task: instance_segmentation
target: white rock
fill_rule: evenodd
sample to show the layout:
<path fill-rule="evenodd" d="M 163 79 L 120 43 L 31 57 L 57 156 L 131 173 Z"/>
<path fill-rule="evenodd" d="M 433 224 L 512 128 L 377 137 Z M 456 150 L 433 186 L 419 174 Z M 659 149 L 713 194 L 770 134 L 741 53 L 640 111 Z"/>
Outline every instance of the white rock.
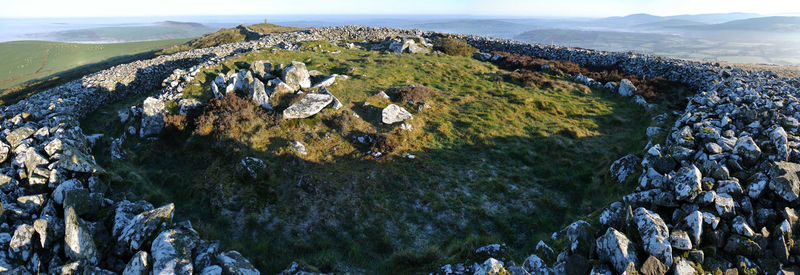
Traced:
<path fill-rule="evenodd" d="M 637 90 L 633 83 L 629 80 L 627 79 L 623 79 L 620 83 L 618 93 L 622 96 L 629 97 L 627 96 L 632 96 L 635 91 Z"/>
<path fill-rule="evenodd" d="M 318 113 L 325 107 L 329 105 L 333 100 L 333 96 L 324 94 L 306 94 L 301 100 L 290 106 L 283 111 L 283 115 L 285 119 L 306 118 Z"/>
<path fill-rule="evenodd" d="M 382 122 L 386 124 L 391 124 L 407 120 L 408 119 L 413 119 L 412 114 L 407 111 L 403 108 L 395 104 L 391 104 L 382 110 Z"/>
<path fill-rule="evenodd" d="M 629 263 L 638 263 L 637 257 L 633 243 L 622 233 L 613 228 L 608 228 L 605 234 L 596 240 L 596 251 L 601 261 L 610 262 L 618 273 L 623 273 L 627 267 Z"/>
<path fill-rule="evenodd" d="M 659 215 L 642 207 L 638 207 L 634 212 L 634 219 L 641 237 L 644 249 L 646 251 L 651 255 L 659 259 L 660 261 L 668 266 L 672 266 L 672 248 L 669 242 L 669 230 L 664 222 Z"/>

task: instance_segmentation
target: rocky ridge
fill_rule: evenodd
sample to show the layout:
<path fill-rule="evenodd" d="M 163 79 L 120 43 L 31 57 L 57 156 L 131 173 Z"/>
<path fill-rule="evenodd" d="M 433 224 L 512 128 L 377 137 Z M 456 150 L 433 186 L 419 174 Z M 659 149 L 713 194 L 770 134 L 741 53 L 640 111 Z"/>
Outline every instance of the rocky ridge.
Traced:
<path fill-rule="evenodd" d="M 464 40 L 484 52 L 503 51 L 559 60 L 568 60 L 582 65 L 617 66 L 626 73 L 649 77 L 662 77 L 690 85 L 698 91 L 674 125 L 663 130 L 669 133 L 664 144 L 649 144 L 638 168 L 642 171 L 636 191 L 604 209 L 598 225 L 579 221 L 554 234 L 554 239 L 568 239 L 569 246 L 556 253 L 543 242 L 520 266 L 502 257 L 502 246 L 485 248 L 485 261 L 444 266 L 439 272 L 453 274 L 509 271 L 514 274 L 611 274 L 634 270 L 650 274 L 646 271 L 671 269 L 683 275 L 697 264 L 726 270 L 743 266 L 763 272 L 795 268 L 800 262 L 800 247 L 794 243 L 799 222 L 794 210 L 798 206 L 800 147 L 796 133 L 800 125 L 800 104 L 795 96 L 800 85 L 797 79 L 779 78 L 771 72 L 751 73 L 719 65 L 630 53 L 616 53 L 534 44 L 475 36 L 463 36 Z M 0 150 L 3 174 L 0 178 L 3 223 L 0 227 L 0 245 L 8 247 L 0 253 L 0 270 L 18 273 L 106 273 L 145 274 L 150 270 L 163 273 L 258 274 L 249 262 L 235 251 L 219 251 L 217 243 L 201 240 L 188 222 L 173 223 L 174 204 L 156 207 L 147 202 L 116 201 L 109 199 L 90 149 L 92 138 L 83 133 L 77 121 L 102 105 L 136 94 L 158 91 L 154 96 L 162 100 L 179 98 L 184 85 L 201 69 L 238 54 L 273 47 L 292 49 L 297 42 L 316 40 L 384 40 L 396 37 L 436 38 L 441 33 L 347 26 L 268 35 L 259 40 L 188 51 L 116 66 L 37 94 L 1 110 L 3 117 Z M 119 114 L 126 119 L 139 117 L 156 129 L 161 108 L 155 102 Z M 397 40 L 387 43 L 395 52 L 416 52 L 415 44 Z M 584 78 L 574 77 L 589 85 L 604 85 Z M 100 208 L 114 209 L 109 215 L 94 212 Z M 632 89 L 625 85 L 623 96 Z"/>

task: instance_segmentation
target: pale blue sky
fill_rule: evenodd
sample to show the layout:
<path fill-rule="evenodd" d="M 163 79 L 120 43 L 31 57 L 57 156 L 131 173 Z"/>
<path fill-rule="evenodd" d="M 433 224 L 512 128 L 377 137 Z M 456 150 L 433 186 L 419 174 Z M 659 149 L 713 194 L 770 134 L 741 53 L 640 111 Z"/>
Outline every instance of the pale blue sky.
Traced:
<path fill-rule="evenodd" d="M 0 0 L 0 17 L 80 17 L 135 16 L 197 15 L 274 14 L 447 14 L 470 15 L 535 16 L 567 16 L 598 17 L 644 13 L 664 15 L 737 12 L 761 13 L 766 15 L 800 13 L 800 1 L 796 0 L 615 0 L 608 1 L 592 0 L 444 0 L 348 0 L 341 1 L 329 0 L 139 0 L 132 1 L 95 0 Z"/>

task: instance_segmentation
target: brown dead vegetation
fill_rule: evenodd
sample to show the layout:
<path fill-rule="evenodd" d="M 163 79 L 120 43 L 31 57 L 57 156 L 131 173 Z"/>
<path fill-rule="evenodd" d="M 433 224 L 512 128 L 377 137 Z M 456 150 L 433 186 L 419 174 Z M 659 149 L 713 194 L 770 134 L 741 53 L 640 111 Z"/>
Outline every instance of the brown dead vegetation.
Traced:
<path fill-rule="evenodd" d="M 503 57 L 493 62 L 502 68 L 513 72 L 503 75 L 506 79 L 522 83 L 524 85 L 535 85 L 541 87 L 547 87 L 549 80 L 544 76 L 538 75 L 534 72 L 544 72 L 560 76 L 581 74 L 603 83 L 612 82 L 618 83 L 623 79 L 629 79 L 637 88 L 636 94 L 642 96 L 649 102 L 661 104 L 669 108 L 681 108 L 687 103 L 686 98 L 694 92 L 687 85 L 662 78 L 647 78 L 625 74 L 615 67 L 587 66 L 583 67 L 573 62 L 567 61 L 557 61 L 504 52 L 494 51 L 492 55 L 499 55 Z"/>

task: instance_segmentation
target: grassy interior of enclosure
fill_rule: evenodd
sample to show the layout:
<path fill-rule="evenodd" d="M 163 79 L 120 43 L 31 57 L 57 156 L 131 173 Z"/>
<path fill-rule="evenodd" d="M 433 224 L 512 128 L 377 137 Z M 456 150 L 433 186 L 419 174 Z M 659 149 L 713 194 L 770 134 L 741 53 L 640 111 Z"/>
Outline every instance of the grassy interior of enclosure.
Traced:
<path fill-rule="evenodd" d="M 349 75 L 351 79 L 340 81 L 328 89 L 345 104 L 341 110 L 326 109 L 311 118 L 275 122 L 275 116 L 240 100 L 226 99 L 214 104 L 232 104 L 220 110 L 208 129 L 196 129 L 203 110 L 188 117 L 169 117 L 171 127 L 156 142 L 130 137 L 123 145 L 128 157 L 121 161 L 110 161 L 110 139 L 121 135 L 124 127 L 116 117 L 116 110 L 141 102 L 141 97 L 99 109 L 81 124 L 86 133 L 106 133 L 94 150 L 97 160 L 107 171 L 114 193 L 132 199 L 146 199 L 156 204 L 176 202 L 177 217 L 190 219 L 203 237 L 221 240 L 224 249 L 238 249 L 261 270 L 272 274 L 298 259 L 325 271 L 346 271 L 348 266 L 383 273 L 409 273 L 429 271 L 440 265 L 464 261 L 478 247 L 492 243 L 506 243 L 519 264 L 538 242 L 575 219 L 593 212 L 632 190 L 635 183 L 613 184 L 608 175 L 609 164 L 625 154 L 642 150 L 646 142 L 645 129 L 650 123 L 650 115 L 627 98 L 618 97 L 608 90 L 590 88 L 545 72 L 537 72 L 547 83 L 509 81 L 508 73 L 492 64 L 467 57 L 432 54 L 395 54 L 341 48 L 326 42 L 306 42 L 303 51 L 262 51 L 242 55 L 201 73 L 184 91 L 184 97 L 196 97 L 207 103 L 212 96 L 208 85 L 217 73 L 247 67 L 252 61 L 263 60 L 286 64 L 294 60 L 305 62 L 310 70 Z M 421 111 L 402 102 L 394 102 L 413 113 L 412 132 L 380 124 L 380 110 L 391 102 L 374 94 L 411 84 L 430 88 L 423 101 L 432 107 Z M 246 155 L 263 159 L 267 166 L 254 181 L 237 166 Z M 358 143 L 357 136 L 381 137 L 390 147 Z M 307 145 L 308 155 L 297 155 L 288 148 L 295 139 Z M 365 153 L 378 147 L 387 154 L 377 159 Z"/>

